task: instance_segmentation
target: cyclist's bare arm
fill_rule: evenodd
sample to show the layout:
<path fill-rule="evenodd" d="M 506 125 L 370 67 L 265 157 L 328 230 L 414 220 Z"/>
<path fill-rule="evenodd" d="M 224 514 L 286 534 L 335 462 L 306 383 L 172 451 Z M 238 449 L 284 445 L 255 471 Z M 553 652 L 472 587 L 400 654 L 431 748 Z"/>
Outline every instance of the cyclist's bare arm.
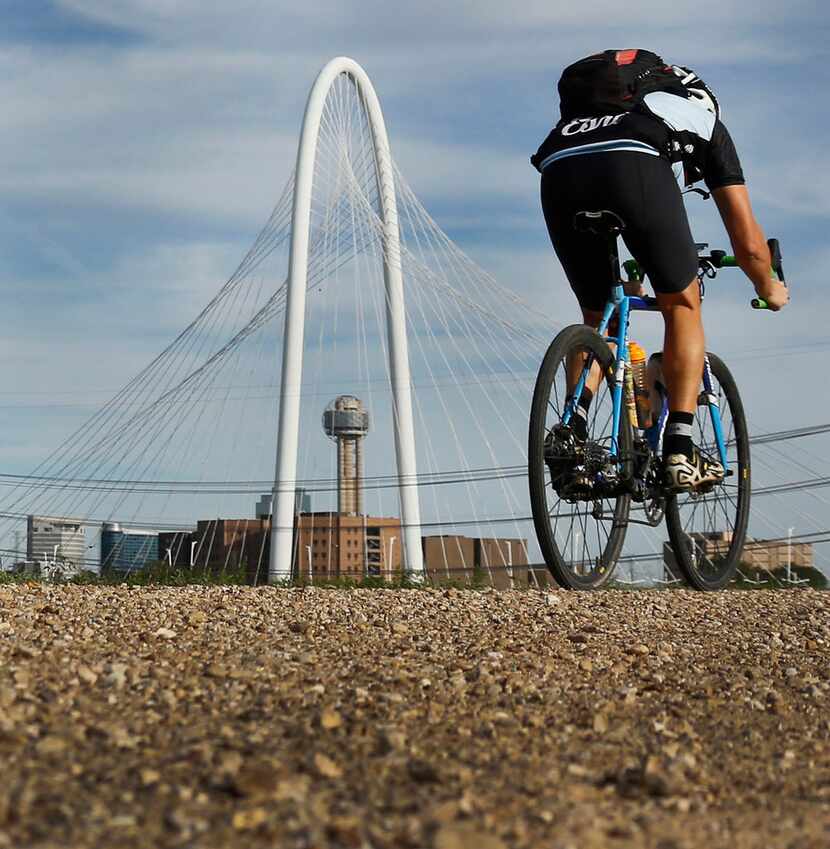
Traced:
<path fill-rule="evenodd" d="M 787 288 L 770 274 L 771 258 L 764 234 L 753 213 L 747 189 L 742 184 L 715 189 L 712 193 L 729 236 L 735 256 L 740 267 L 752 282 L 759 297 L 766 301 L 770 309 L 777 311 L 787 304 L 789 297 Z"/>

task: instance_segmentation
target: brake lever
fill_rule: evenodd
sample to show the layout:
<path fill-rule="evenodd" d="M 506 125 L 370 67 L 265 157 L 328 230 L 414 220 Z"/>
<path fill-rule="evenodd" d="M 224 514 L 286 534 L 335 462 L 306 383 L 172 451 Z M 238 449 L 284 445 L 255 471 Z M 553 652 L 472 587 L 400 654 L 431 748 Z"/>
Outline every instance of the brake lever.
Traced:
<path fill-rule="evenodd" d="M 690 187 L 683 191 L 683 194 L 695 193 L 701 196 L 705 200 L 709 200 L 712 194 L 698 187 Z"/>

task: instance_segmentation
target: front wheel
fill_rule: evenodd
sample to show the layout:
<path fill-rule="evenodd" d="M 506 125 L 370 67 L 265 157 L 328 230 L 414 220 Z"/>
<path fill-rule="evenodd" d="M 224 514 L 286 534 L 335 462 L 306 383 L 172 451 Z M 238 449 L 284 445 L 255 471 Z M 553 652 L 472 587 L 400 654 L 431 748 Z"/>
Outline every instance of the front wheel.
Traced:
<path fill-rule="evenodd" d="M 631 500 L 627 490 L 632 469 L 632 430 L 624 409 L 620 426 L 618 459 L 610 456 L 613 404 L 612 398 L 614 357 L 607 342 L 595 331 L 585 325 L 574 325 L 560 332 L 547 351 L 536 382 L 530 417 L 528 452 L 530 500 L 536 533 L 543 556 L 552 575 L 561 586 L 572 589 L 600 588 L 612 576 L 625 536 Z M 593 368 L 602 375 L 589 410 L 587 441 L 574 441 L 571 429 L 561 427 L 567 396 L 586 362 L 594 363 Z"/>
<path fill-rule="evenodd" d="M 723 588 L 733 579 L 739 564 L 745 542 L 750 508 L 750 457 L 749 440 L 743 408 L 735 381 L 725 364 L 716 355 L 708 354 L 712 378 L 712 390 L 717 399 L 724 441 L 726 446 L 729 473 L 723 482 L 715 485 L 707 492 L 681 492 L 668 497 L 666 507 L 666 521 L 677 570 L 694 589 L 715 590 Z M 694 415 L 693 440 L 702 453 L 718 458 L 718 449 L 709 405 L 702 392 Z"/>

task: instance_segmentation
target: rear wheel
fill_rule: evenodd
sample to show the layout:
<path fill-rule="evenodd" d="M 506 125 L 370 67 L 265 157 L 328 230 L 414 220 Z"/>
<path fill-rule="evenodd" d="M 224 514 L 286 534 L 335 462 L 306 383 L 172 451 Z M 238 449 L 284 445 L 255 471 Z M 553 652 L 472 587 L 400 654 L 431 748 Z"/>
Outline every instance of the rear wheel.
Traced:
<path fill-rule="evenodd" d="M 692 587 L 701 590 L 715 590 L 723 588 L 733 579 L 741 558 L 746 536 L 750 504 L 750 460 L 749 441 L 742 403 L 734 379 L 725 364 L 716 355 L 708 354 L 714 392 L 718 401 L 730 475 L 706 492 L 681 492 L 668 497 L 666 507 L 666 521 L 677 570 Z M 708 405 L 702 393 L 695 414 L 693 440 L 702 453 L 717 458 L 719 454 Z"/>
<path fill-rule="evenodd" d="M 613 405 L 612 401 L 614 356 L 607 342 L 595 331 L 583 324 L 566 328 L 555 339 L 546 353 L 536 383 L 530 417 L 528 456 L 531 507 L 538 540 L 544 559 L 555 580 L 564 588 L 587 589 L 603 586 L 611 577 L 624 540 L 630 506 L 630 496 L 626 489 L 632 466 L 632 430 L 624 409 L 619 434 L 619 462 L 610 459 Z M 587 358 L 598 364 L 603 374 L 589 411 L 587 441 L 576 443 L 569 429 L 561 425 L 568 393 L 567 364 L 582 363 Z"/>

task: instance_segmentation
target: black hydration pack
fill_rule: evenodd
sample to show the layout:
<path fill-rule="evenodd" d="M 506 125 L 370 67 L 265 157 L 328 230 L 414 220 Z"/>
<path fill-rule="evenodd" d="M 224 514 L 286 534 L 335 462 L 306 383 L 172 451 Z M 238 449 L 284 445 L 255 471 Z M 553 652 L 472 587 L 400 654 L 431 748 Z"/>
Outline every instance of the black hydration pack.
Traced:
<path fill-rule="evenodd" d="M 686 89 L 673 69 L 656 54 L 646 50 L 635 49 L 631 50 L 607 50 L 580 60 L 567 67 L 563 72 L 558 85 L 561 116 L 565 121 L 580 117 L 600 116 L 631 111 L 638 107 L 645 95 L 655 91 L 665 91 L 687 97 Z"/>

